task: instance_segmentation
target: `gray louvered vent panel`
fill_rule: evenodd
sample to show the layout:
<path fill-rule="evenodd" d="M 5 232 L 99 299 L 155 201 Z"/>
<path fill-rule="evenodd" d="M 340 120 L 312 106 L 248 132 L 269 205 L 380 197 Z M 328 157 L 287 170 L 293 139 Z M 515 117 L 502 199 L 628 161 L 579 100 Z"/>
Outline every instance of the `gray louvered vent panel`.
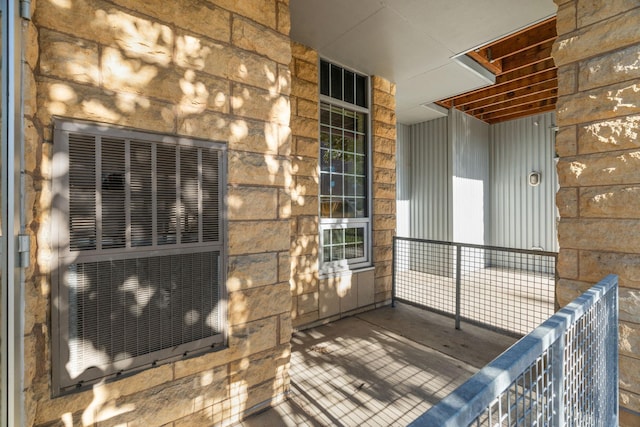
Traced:
<path fill-rule="evenodd" d="M 203 241 L 208 242 L 215 242 L 220 241 L 219 223 L 220 217 L 219 206 L 220 208 L 219 184 L 218 180 L 219 174 L 219 152 L 216 150 L 210 150 L 202 149 L 203 174 L 202 181 L 203 229 Z"/>
<path fill-rule="evenodd" d="M 152 173 L 152 146 L 149 142 L 131 141 L 130 146 L 130 188 L 131 242 L 132 247 L 152 246 L 153 226 Z"/>
<path fill-rule="evenodd" d="M 69 232 L 70 250 L 76 251 L 96 249 L 96 176 L 95 153 L 95 137 L 86 135 L 70 134 L 69 139 Z"/>
<path fill-rule="evenodd" d="M 198 149 L 194 147 L 180 147 L 180 191 L 181 243 L 193 243 L 199 241 L 199 224 L 200 220 L 199 209 L 199 197 L 198 197 L 200 185 L 199 180 L 199 172 Z"/>
<path fill-rule="evenodd" d="M 221 333 L 220 317 L 218 311 L 219 289 L 218 261 L 219 251 L 197 253 L 73 264 L 68 267 L 69 310 L 70 372 L 76 376 L 92 366 L 104 366 L 156 351 L 170 348 Z"/>
<path fill-rule="evenodd" d="M 102 138 L 101 143 L 101 186 L 100 193 L 101 197 L 102 249 L 121 248 L 126 247 L 126 226 L 125 187 L 126 181 L 125 158 L 125 143 L 124 139 Z"/>
<path fill-rule="evenodd" d="M 157 186 L 157 245 L 173 244 L 177 243 L 177 235 L 176 231 L 177 219 L 176 193 L 177 183 L 176 158 L 176 146 L 164 146 L 159 144 L 157 147 L 156 166 Z"/>

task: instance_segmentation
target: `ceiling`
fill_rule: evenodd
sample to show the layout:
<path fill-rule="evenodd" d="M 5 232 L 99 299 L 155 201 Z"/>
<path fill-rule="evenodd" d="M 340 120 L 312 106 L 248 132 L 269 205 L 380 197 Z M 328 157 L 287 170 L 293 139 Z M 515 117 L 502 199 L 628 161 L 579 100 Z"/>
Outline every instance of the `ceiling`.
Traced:
<path fill-rule="evenodd" d="M 382 76 L 396 84 L 396 115 L 399 123 L 408 124 L 420 122 L 443 116 L 443 109 L 434 104 L 437 100 L 447 107 L 451 97 L 491 85 L 483 68 L 479 70 L 464 62 L 465 53 L 478 51 L 479 55 L 488 53 L 482 47 L 554 16 L 557 8 L 552 0 L 315 0 L 290 0 L 292 28 L 291 35 L 293 40 L 316 49 L 322 57 L 365 74 Z"/>

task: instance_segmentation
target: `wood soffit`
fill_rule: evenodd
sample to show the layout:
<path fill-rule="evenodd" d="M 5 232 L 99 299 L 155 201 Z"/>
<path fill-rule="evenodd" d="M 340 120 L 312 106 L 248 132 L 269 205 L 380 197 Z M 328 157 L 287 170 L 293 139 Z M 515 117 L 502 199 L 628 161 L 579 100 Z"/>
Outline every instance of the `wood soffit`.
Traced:
<path fill-rule="evenodd" d="M 496 75 L 496 81 L 494 85 L 438 101 L 435 103 L 446 108 L 455 108 L 491 124 L 555 110 L 557 98 L 557 69 L 551 56 L 552 45 L 556 38 L 556 18 L 553 17 L 474 50 L 466 54 Z"/>

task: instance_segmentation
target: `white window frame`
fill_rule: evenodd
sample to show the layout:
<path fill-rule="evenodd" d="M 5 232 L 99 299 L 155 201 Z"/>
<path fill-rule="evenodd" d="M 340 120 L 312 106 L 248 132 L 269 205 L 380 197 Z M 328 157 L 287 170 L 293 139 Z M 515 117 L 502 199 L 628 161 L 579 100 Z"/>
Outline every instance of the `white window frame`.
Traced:
<path fill-rule="evenodd" d="M 366 102 L 368 107 L 364 107 L 337 99 L 321 93 L 321 78 L 318 82 L 319 104 L 326 104 L 366 114 L 366 137 L 365 141 L 366 147 L 366 202 L 367 216 L 358 218 L 323 218 L 321 210 L 321 200 L 322 194 L 321 179 L 319 183 L 319 208 L 318 212 L 319 220 L 319 272 L 321 277 L 326 277 L 351 271 L 372 267 L 372 215 L 373 211 L 372 190 L 372 135 L 371 80 L 369 76 L 321 57 L 318 62 L 320 70 L 320 62 L 327 62 L 359 75 L 366 77 Z M 324 259 L 324 231 L 339 228 L 364 228 L 364 243 L 365 249 L 363 257 L 332 261 Z M 318 136 L 322 125 L 319 116 Z M 320 147 L 318 162 L 320 165 Z"/>

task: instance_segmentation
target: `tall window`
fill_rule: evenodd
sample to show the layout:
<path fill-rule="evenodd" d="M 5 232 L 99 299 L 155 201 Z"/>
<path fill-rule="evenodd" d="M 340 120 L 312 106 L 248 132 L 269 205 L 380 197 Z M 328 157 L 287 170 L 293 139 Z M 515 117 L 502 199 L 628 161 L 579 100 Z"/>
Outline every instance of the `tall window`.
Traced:
<path fill-rule="evenodd" d="M 57 259 L 53 273 L 54 288 L 53 321 L 53 387 L 56 394 L 68 392 L 99 380 L 211 349 L 224 342 L 224 303 L 222 197 L 223 192 L 224 146 L 213 142 L 163 136 L 86 123 L 59 120 L 55 122 L 53 168 L 54 180 L 53 232 L 57 242 Z"/>
<path fill-rule="evenodd" d="M 370 259 L 369 180 L 368 176 L 369 148 L 368 130 L 369 126 L 368 93 L 368 81 L 366 77 L 325 61 L 321 61 L 320 68 L 320 201 L 320 231 L 322 267 L 324 271 L 340 270 L 365 266 L 369 265 Z"/>

